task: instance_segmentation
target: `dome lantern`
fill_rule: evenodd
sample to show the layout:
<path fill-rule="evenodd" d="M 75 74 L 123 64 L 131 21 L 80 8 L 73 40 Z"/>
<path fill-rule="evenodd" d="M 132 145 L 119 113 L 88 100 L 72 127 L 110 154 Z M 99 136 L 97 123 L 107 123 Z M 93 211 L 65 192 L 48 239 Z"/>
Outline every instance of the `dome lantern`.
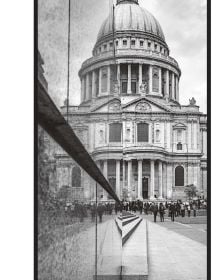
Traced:
<path fill-rule="evenodd" d="M 117 0 L 117 5 L 123 3 L 132 3 L 139 4 L 138 1 L 139 0 Z"/>

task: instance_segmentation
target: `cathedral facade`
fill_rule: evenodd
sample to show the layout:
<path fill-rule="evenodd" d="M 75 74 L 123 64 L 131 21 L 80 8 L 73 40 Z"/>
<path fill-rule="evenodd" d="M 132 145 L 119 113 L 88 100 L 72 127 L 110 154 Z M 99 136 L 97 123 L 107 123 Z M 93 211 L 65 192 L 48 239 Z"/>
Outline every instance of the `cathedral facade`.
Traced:
<path fill-rule="evenodd" d="M 196 186 L 199 195 L 206 197 L 207 189 L 207 117 L 199 109 L 194 98 L 190 99 L 188 105 L 179 104 L 181 70 L 176 60 L 170 56 L 170 51 L 159 23 L 152 14 L 139 6 L 138 0 L 118 0 L 114 12 L 109 15 L 102 25 L 92 52 L 92 57 L 83 62 L 78 74 L 81 81 L 81 104 L 77 106 L 70 106 L 68 119 L 71 126 L 120 198 L 148 200 L 159 199 L 185 199 L 184 187 L 191 184 Z M 55 180 L 57 190 L 65 185 L 72 187 L 72 199 L 94 200 L 95 196 L 95 183 L 84 171 L 77 167 L 67 155 L 59 149 L 55 149 L 53 160 L 56 172 L 51 175 L 51 180 Z M 98 192 L 99 198 L 105 201 L 111 198 L 99 187 Z M 62 114 L 66 117 L 66 105 L 61 107 Z M 80 173 L 80 179 L 76 179 Z"/>

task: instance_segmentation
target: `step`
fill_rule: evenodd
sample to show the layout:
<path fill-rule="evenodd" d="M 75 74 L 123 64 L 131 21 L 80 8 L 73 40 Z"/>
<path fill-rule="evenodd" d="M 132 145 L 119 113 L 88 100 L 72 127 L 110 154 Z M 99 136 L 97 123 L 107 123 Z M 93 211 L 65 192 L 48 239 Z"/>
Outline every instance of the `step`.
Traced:
<path fill-rule="evenodd" d="M 133 216 L 135 217 L 131 217 L 126 219 L 122 221 L 122 226 L 124 226 L 133 221 L 139 218 L 138 216 Z"/>
<path fill-rule="evenodd" d="M 124 226 L 123 225 L 122 236 L 122 244 L 124 247 L 124 245 L 129 238 L 141 222 L 142 220 L 142 218 L 138 217 L 139 218 L 135 220 Z"/>

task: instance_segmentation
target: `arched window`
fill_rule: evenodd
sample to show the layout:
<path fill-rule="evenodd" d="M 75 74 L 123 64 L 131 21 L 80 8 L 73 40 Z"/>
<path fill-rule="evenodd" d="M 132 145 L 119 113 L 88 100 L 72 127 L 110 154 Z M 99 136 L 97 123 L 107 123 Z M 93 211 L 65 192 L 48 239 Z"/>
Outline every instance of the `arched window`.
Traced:
<path fill-rule="evenodd" d="M 149 125 L 145 123 L 138 123 L 137 126 L 137 141 L 140 142 L 148 142 L 149 140 Z"/>
<path fill-rule="evenodd" d="M 121 142 L 122 126 L 122 124 L 120 123 L 112 123 L 114 124 L 110 124 L 109 127 L 109 142 Z"/>
<path fill-rule="evenodd" d="M 184 186 L 184 168 L 181 166 L 177 166 L 175 170 L 175 186 Z"/>
<path fill-rule="evenodd" d="M 75 188 L 80 188 L 81 186 L 81 170 L 78 166 L 74 166 L 72 169 L 72 187 Z"/>
<path fill-rule="evenodd" d="M 182 143 L 180 141 L 177 145 L 177 150 L 182 150 Z"/>

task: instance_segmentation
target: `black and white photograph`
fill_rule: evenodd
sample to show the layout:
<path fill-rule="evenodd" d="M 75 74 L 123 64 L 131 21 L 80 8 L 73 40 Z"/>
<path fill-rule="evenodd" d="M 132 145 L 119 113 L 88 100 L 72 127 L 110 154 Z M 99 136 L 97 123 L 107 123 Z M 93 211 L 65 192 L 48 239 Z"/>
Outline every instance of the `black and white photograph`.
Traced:
<path fill-rule="evenodd" d="M 36 66 L 35 77 L 35 174 L 34 178 L 35 220 L 35 277 L 40 280 L 208 280 L 209 241 L 208 236 L 209 224 L 210 190 L 208 125 L 209 117 L 207 108 L 210 91 L 208 85 L 207 26 L 208 0 L 36 0 L 37 6 L 35 62 Z"/>

